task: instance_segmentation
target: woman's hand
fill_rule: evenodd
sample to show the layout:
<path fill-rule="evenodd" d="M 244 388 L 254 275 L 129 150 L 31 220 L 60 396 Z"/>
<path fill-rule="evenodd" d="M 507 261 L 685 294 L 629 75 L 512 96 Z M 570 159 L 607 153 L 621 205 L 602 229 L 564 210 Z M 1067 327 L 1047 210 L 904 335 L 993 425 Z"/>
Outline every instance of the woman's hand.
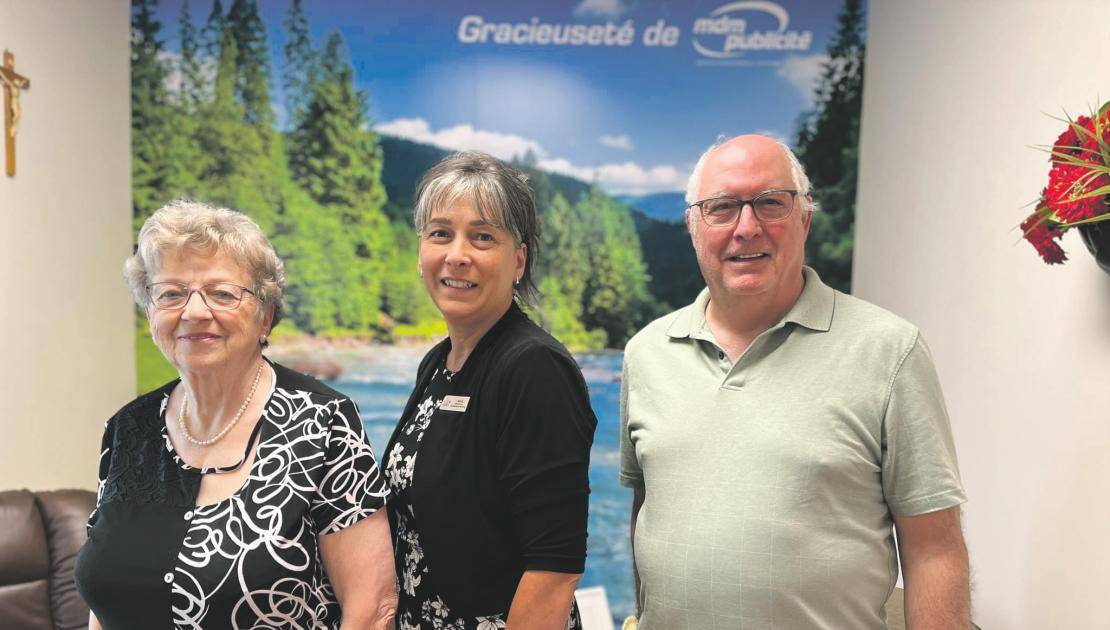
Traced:
<path fill-rule="evenodd" d="M 573 574 L 531 570 L 525 571 L 518 585 L 510 610 L 506 630 L 563 630 L 570 614 L 574 591 L 581 574 Z"/>
<path fill-rule="evenodd" d="M 384 506 L 371 516 L 347 528 L 321 537 L 320 550 L 324 565 L 342 610 L 342 630 L 393 630 L 398 601 L 394 561 L 389 525 Z"/>

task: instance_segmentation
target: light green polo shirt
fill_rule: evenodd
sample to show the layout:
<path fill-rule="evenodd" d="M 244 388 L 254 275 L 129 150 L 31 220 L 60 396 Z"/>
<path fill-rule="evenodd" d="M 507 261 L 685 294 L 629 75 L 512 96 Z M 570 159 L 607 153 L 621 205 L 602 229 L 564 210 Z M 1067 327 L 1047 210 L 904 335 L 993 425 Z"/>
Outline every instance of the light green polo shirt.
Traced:
<path fill-rule="evenodd" d="M 717 345 L 704 317 L 710 294 L 704 289 L 694 303 L 651 323 L 630 341 L 625 349 L 621 409 L 621 483 L 646 488 L 646 499 L 638 517 L 634 549 L 644 605 L 640 630 L 785 629 L 885 629 L 883 605 L 896 583 L 897 565 L 891 515 L 919 515 L 965 502 L 948 418 L 931 356 L 915 327 L 887 311 L 824 285 L 814 271 L 806 266 L 804 292 L 782 321 L 760 335 L 734 365 Z"/>

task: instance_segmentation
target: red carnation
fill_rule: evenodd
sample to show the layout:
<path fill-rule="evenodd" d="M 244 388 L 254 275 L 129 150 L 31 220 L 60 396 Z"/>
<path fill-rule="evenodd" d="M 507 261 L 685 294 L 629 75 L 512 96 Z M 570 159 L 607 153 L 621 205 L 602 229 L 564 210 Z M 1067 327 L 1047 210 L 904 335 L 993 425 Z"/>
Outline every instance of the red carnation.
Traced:
<path fill-rule="evenodd" d="M 1094 190 L 1110 184 L 1110 179 L 1105 175 L 1089 177 L 1090 170 L 1084 167 L 1059 161 L 1055 161 L 1049 175 L 1049 184 L 1045 191 L 1045 201 L 1061 222 L 1070 222 L 1094 217 L 1104 213 L 1107 209 L 1103 196 L 1076 199 Z M 1080 179 L 1085 177 L 1081 185 Z"/>
<path fill-rule="evenodd" d="M 1066 254 L 1057 241 L 1062 237 L 1062 232 L 1051 225 L 1036 213 L 1027 218 L 1021 225 L 1024 237 L 1032 244 L 1046 264 L 1061 264 L 1067 260 Z"/>
<path fill-rule="evenodd" d="M 1104 221 L 1110 226 L 1110 178 L 1107 168 L 1110 164 L 1110 102 L 1106 102 L 1098 113 L 1067 120 L 1067 126 L 1051 146 L 1048 184 L 1042 192 L 1035 211 L 1021 223 L 1022 237 L 1029 241 L 1046 264 L 1061 264 L 1068 259 L 1060 243 L 1064 232 L 1074 227 Z"/>
<path fill-rule="evenodd" d="M 1073 155 L 1077 152 L 1075 148 L 1079 146 L 1079 142 L 1077 134 L 1072 124 L 1069 124 L 1064 132 L 1058 138 L 1054 144 L 1054 151 Z M 1080 116 L 1073 124 L 1093 130 L 1090 118 L 1086 116 Z"/>
<path fill-rule="evenodd" d="M 1103 174 L 1090 178 L 1091 169 L 1053 156 L 1048 187 L 1045 192 L 1045 201 L 1050 209 L 1055 213 L 1057 222 L 1067 223 L 1096 217 L 1108 211 L 1104 196 L 1093 197 L 1076 199 L 1110 183 L 1110 178 Z M 1074 123 L 1069 125 L 1056 141 L 1053 148 L 1054 152 L 1073 156 L 1087 162 L 1102 163 L 1101 149 L 1096 136 L 1101 129 L 1104 141 L 1110 141 L 1110 115 L 1099 119 L 1097 129 L 1094 119 L 1081 115 Z M 1090 133 L 1080 134 L 1076 132 L 1076 126 L 1085 129 Z"/>

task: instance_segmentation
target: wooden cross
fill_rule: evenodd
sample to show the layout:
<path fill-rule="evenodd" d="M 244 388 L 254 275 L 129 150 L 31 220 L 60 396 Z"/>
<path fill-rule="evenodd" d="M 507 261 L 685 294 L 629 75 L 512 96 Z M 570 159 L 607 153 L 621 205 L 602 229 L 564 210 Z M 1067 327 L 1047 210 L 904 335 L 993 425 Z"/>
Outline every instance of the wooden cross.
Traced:
<path fill-rule="evenodd" d="M 3 85 L 4 97 L 4 107 L 3 112 L 6 155 L 6 172 L 9 177 L 14 176 L 16 171 L 15 150 L 15 137 L 20 116 L 20 108 L 19 101 L 20 91 L 30 88 L 30 80 L 16 73 L 14 69 L 14 55 L 6 49 L 3 54 L 3 64 L 0 68 L 0 81 Z"/>

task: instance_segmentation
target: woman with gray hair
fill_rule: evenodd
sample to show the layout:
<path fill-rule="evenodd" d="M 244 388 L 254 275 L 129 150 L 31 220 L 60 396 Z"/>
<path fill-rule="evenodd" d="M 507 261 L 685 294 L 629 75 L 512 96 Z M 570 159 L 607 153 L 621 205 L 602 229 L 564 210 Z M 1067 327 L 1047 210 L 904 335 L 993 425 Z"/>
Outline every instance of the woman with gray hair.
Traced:
<path fill-rule="evenodd" d="M 261 354 L 269 333 L 281 318 L 285 279 L 282 262 L 256 224 L 241 213 L 180 200 L 158 210 L 143 225 L 135 253 L 125 263 L 125 276 L 135 301 L 146 313 L 154 341 L 181 377 L 127 404 L 107 422 L 101 450 L 97 506 L 89 521 L 89 539 L 78 555 L 75 573 L 78 589 L 91 608 L 90 628 L 204 627 L 209 628 L 390 628 L 397 600 L 385 506 L 388 490 L 365 436 L 357 408 L 347 396 L 268 360 Z"/>
<path fill-rule="evenodd" d="M 539 241 L 539 218 L 526 177 L 483 153 L 459 153 L 444 160 L 427 172 L 418 188 L 413 220 L 419 235 L 419 268 L 425 287 L 446 321 L 449 337 L 424 356 L 414 390 L 386 451 L 386 471 L 393 496 L 388 507 L 400 583 L 398 622 L 400 630 L 435 628 L 494 630 L 498 628 L 558 630 L 581 627 L 572 591 L 584 569 L 589 488 L 588 463 L 596 421 L 580 369 L 563 346 L 531 321 L 515 301 L 531 301 L 536 293 L 531 275 Z"/>

